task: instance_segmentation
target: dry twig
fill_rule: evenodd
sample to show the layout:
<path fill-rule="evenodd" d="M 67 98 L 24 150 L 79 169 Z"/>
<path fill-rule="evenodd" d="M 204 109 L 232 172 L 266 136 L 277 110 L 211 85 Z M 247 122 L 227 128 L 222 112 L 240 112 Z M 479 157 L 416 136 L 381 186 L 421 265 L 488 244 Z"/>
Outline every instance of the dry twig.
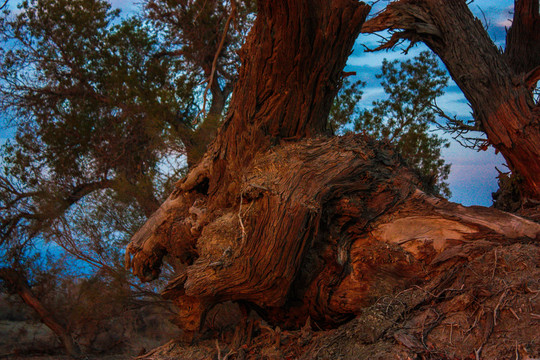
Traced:
<path fill-rule="evenodd" d="M 495 248 L 494 255 L 494 265 L 491 278 L 491 281 L 493 281 L 495 274 L 497 266 L 497 251 Z"/>
<path fill-rule="evenodd" d="M 497 317 L 498 311 L 503 299 L 506 295 L 508 293 L 508 289 L 506 289 L 503 293 L 499 299 L 499 300 L 493 312 L 494 327 L 495 326 L 497 325 Z"/>
<path fill-rule="evenodd" d="M 202 108 L 199 112 L 195 118 L 196 123 L 200 114 L 205 112 L 208 91 L 211 87 L 214 80 L 218 60 L 219 56 L 222 52 L 226 37 L 228 33 L 231 22 L 235 16 L 236 12 L 236 4 L 235 0 L 231 0 L 231 11 L 225 25 L 223 33 L 212 63 L 211 73 L 210 74 L 207 85 L 204 92 L 203 99 L 203 104 Z"/>

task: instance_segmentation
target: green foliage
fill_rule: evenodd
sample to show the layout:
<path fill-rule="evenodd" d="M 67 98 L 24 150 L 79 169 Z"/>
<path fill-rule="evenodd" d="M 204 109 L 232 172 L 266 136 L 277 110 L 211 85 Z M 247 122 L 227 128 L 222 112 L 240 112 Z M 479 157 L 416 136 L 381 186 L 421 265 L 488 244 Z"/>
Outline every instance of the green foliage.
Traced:
<path fill-rule="evenodd" d="M 339 133 L 345 132 L 346 125 L 350 124 L 352 119 L 357 118 L 361 113 L 358 104 L 361 99 L 363 93 L 360 89 L 365 86 L 365 82 L 358 80 L 352 83 L 348 78 L 344 78 L 339 91 L 335 98 L 330 111 L 329 118 L 329 124 L 332 130 L 336 131 Z"/>
<path fill-rule="evenodd" d="M 20 13 L 13 19 L 5 21 L 3 42 L 12 48 L 2 52 L 0 59 L 1 104 L 4 111 L 14 114 L 19 122 L 14 144 L 6 149 L 13 176 L 24 179 L 28 176 L 28 167 L 34 168 L 36 173 L 45 171 L 53 176 L 56 183 L 69 183 L 122 176 L 135 184 L 144 177 L 150 177 L 162 153 L 171 147 L 163 140 L 168 138 L 168 120 L 177 117 L 177 112 L 188 105 L 185 100 L 196 85 L 180 71 L 178 62 L 161 60 L 152 57 L 159 49 L 157 38 L 140 20 L 133 18 L 120 21 L 117 11 L 112 11 L 108 3 L 98 0 L 34 0 L 21 2 Z"/>
<path fill-rule="evenodd" d="M 130 235 L 159 204 L 158 198 L 167 192 L 174 172 L 163 164 L 179 157 L 184 152 L 184 144 L 179 141 L 179 132 L 190 135 L 194 113 L 192 109 L 197 80 L 190 76 L 181 60 L 156 56 L 163 50 L 159 37 L 143 20 L 134 17 L 122 19 L 105 0 L 31 0 L 22 2 L 16 14 L 5 14 L 0 20 L 0 110 L 17 129 L 14 138 L 2 148 L 3 161 L 0 176 L 0 264 L 16 270 L 32 284 L 39 294 L 44 296 L 48 293 L 40 288 L 52 282 L 58 284 L 70 278 L 70 270 L 78 277 L 93 274 L 125 290 L 122 296 L 144 298 L 156 291 L 154 287 L 135 287 L 123 269 L 123 249 Z M 56 254 L 54 263 L 40 261 L 46 241 Z M 70 269 L 74 264 L 73 259 L 86 262 L 90 268 L 84 271 Z M 67 302 L 72 301 L 70 294 L 57 286 L 52 286 Z M 124 309 L 122 303 L 108 296 L 103 301 L 116 302 L 117 309 Z M 81 290 L 81 297 L 89 294 Z"/>
<path fill-rule="evenodd" d="M 354 121 L 354 129 L 394 144 L 407 162 L 418 171 L 426 190 L 432 193 L 450 196 L 448 185 L 445 181 L 449 176 L 450 167 L 441 157 L 441 148 L 450 146 L 448 141 L 431 132 L 430 125 L 434 124 L 436 117 L 436 112 L 432 107 L 437 97 L 442 95 L 447 84 L 449 76 L 439 67 L 435 57 L 429 52 L 423 52 L 413 59 L 402 62 L 384 60 L 381 74 L 377 75 L 386 94 L 387 99 L 374 101 L 372 109 L 362 111 Z"/>
<path fill-rule="evenodd" d="M 226 1 L 222 0 L 180 0 L 176 1 L 164 0 L 146 0 L 145 5 L 146 15 L 151 21 L 153 26 L 158 29 L 163 36 L 164 42 L 163 46 L 172 54 L 182 57 L 191 66 L 191 70 L 202 78 L 208 78 L 212 69 L 212 64 L 222 38 L 225 33 L 225 40 L 218 59 L 215 74 L 223 91 L 233 83 L 236 77 L 239 61 L 238 52 L 253 22 L 256 4 L 253 0 Z M 234 13 L 233 23 L 226 33 L 225 28 L 228 18 L 233 11 Z"/>
<path fill-rule="evenodd" d="M 135 17 L 123 19 L 104 0 L 32 0 L 21 2 L 17 15 L 6 14 L 0 21 L 2 47 L 0 51 L 0 108 L 16 128 L 15 137 L 2 148 L 3 162 L 0 177 L 0 244 L 8 242 L 11 248 L 3 257 L 24 260 L 25 256 L 12 256 L 11 252 L 20 246 L 46 238 L 60 243 L 70 228 L 59 224 L 63 220 L 76 228 L 82 218 L 66 211 L 79 202 L 86 211 L 106 203 L 112 209 L 129 208 L 140 218 L 153 212 L 159 204 L 158 198 L 167 193 L 174 172 L 162 164 L 166 161 L 181 156 L 185 147 L 178 139 L 178 132 L 190 133 L 194 114 L 191 110 L 196 80 L 189 76 L 181 61 L 156 56 L 162 49 L 157 34 L 141 20 Z M 115 244 L 113 233 L 103 230 L 111 224 L 96 217 L 94 225 L 103 228 L 102 238 L 92 240 Z M 102 189 L 111 189 L 109 193 L 89 196 Z M 81 246 L 87 237 L 79 231 Z M 115 248 L 109 245 L 106 250 L 110 252 Z"/>

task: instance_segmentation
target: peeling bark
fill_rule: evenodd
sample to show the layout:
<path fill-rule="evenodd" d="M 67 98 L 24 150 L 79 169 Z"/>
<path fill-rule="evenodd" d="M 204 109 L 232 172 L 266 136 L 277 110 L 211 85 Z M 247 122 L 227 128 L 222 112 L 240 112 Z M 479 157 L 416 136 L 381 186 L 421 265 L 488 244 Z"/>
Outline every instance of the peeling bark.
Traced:
<path fill-rule="evenodd" d="M 373 304 L 378 298 L 422 282 L 428 277 L 427 269 L 455 251 L 466 253 L 468 244 L 476 246 L 487 238 L 504 240 L 522 238 L 537 239 L 540 233 L 540 225 L 510 214 L 480 207 L 468 208 L 426 195 L 416 188 L 417 182 L 412 172 L 406 168 L 391 148 L 382 147 L 372 140 L 349 136 L 341 138 L 307 140 L 279 146 L 271 152 L 257 156 L 243 173 L 240 190 L 231 206 L 209 210 L 205 197 L 194 191 L 181 193 L 176 200 L 169 199 L 160 210 L 168 216 L 164 219 L 157 213 L 160 223 L 149 227 L 132 242 L 129 250 L 134 256 L 131 266 L 140 277 L 148 280 L 157 275 L 162 256 L 167 253 L 183 259 L 188 266 L 167 289 L 168 297 L 174 299 L 183 309 L 178 321 L 185 330 L 196 331 L 207 310 L 215 303 L 229 300 L 248 301 L 269 321 L 286 328 L 299 328 L 309 316 L 322 328 L 332 328 L 361 313 L 363 308 Z"/>

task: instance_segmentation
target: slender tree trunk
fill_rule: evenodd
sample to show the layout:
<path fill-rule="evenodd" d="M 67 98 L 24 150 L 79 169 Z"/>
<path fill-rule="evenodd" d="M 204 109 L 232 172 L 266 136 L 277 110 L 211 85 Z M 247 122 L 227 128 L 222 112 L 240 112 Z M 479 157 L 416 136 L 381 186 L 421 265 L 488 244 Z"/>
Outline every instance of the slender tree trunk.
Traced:
<path fill-rule="evenodd" d="M 67 330 L 42 303 L 36 295 L 32 291 L 23 275 L 19 272 L 10 268 L 0 268 L 0 279 L 4 280 L 8 285 L 8 288 L 17 293 L 23 301 L 37 313 L 41 321 L 56 334 L 64 346 L 68 355 L 74 358 L 79 358 L 81 355 L 81 350 L 71 335 Z"/>
<path fill-rule="evenodd" d="M 230 93 L 228 87 L 222 89 L 219 84 L 216 77 L 210 89 L 211 95 L 211 101 L 209 110 L 201 124 L 195 129 L 188 128 L 185 124 L 176 122 L 171 120 L 170 123 L 174 126 L 185 148 L 188 167 L 193 168 L 201 159 L 205 153 L 209 144 L 213 141 L 221 124 L 225 107 L 226 101 Z"/>
<path fill-rule="evenodd" d="M 187 159 L 188 167 L 192 168 L 199 162 L 206 152 L 208 146 L 214 139 L 220 126 L 225 107 L 225 103 L 228 96 L 221 88 L 216 78 L 214 78 L 213 83 L 210 88 L 211 96 L 211 101 L 209 110 L 206 114 L 204 120 L 192 134 L 192 137 L 187 148 Z"/>
<path fill-rule="evenodd" d="M 387 46 L 394 45 L 400 37 L 415 41 L 422 41 L 436 53 L 446 65 L 453 79 L 465 94 L 473 109 L 475 119 L 487 136 L 488 140 L 506 159 L 509 167 L 520 174 L 524 180 L 523 194 L 528 198 L 540 201 L 540 112 L 539 105 L 534 103 L 531 91 L 531 87 L 540 77 L 534 70 L 540 63 L 540 43 L 538 39 L 540 31 L 538 16 L 538 0 L 524 0 L 516 2 L 515 24 L 509 32 L 506 56 L 500 53 L 489 37 L 481 22 L 472 15 L 465 1 L 459 0 L 401 0 L 388 5 L 385 11 L 367 22 L 362 29 L 363 32 L 374 32 L 386 29 L 404 29 L 395 33 Z"/>

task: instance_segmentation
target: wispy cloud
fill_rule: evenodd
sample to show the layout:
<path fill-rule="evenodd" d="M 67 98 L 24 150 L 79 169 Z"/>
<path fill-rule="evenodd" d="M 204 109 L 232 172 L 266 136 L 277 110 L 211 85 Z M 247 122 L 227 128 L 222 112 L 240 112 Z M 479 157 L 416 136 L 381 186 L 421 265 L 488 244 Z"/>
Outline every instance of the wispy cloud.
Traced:
<path fill-rule="evenodd" d="M 495 24 L 499 27 L 508 28 L 510 28 L 512 24 L 512 20 L 510 19 L 501 19 Z"/>
<path fill-rule="evenodd" d="M 505 28 L 509 28 L 512 24 L 512 20 L 514 8 L 513 4 L 504 9 L 495 20 L 495 25 L 499 27 Z"/>

